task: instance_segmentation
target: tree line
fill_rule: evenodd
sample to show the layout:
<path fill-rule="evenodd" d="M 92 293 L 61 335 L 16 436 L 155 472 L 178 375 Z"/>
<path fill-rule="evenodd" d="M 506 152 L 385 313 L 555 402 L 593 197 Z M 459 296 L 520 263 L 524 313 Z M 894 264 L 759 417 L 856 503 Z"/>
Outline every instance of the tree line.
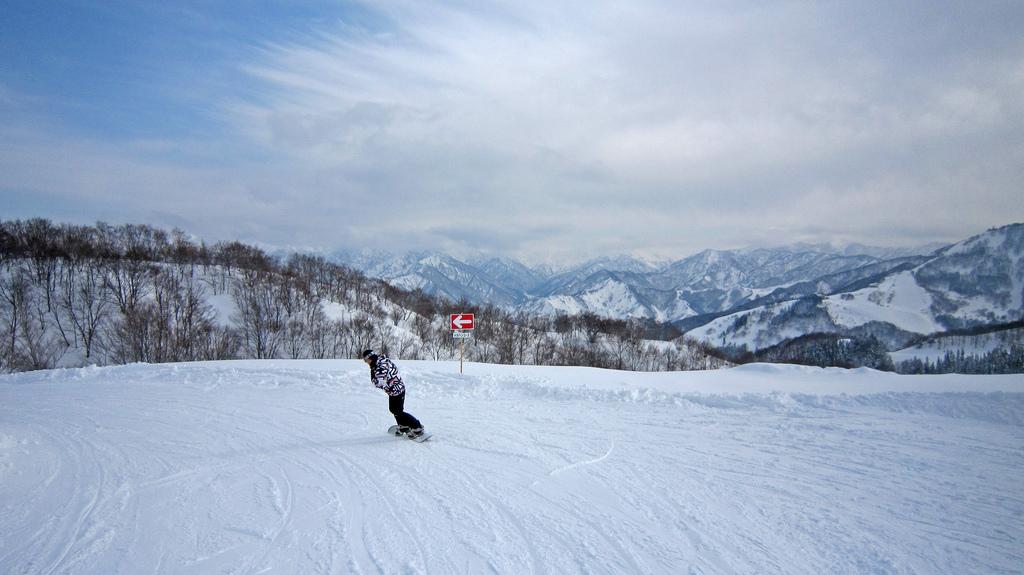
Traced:
<path fill-rule="evenodd" d="M 952 373 L 975 374 L 1001 374 L 1024 373 L 1024 345 L 1018 344 L 1013 344 L 1006 348 L 1001 348 L 978 354 L 969 354 L 962 350 L 948 351 L 941 357 L 934 360 L 916 358 L 900 362 L 897 368 L 900 373 L 911 374 L 945 374 Z"/>
<path fill-rule="evenodd" d="M 947 350 L 939 356 L 932 358 L 913 358 L 899 362 L 896 367 L 900 373 L 915 374 L 943 374 L 948 373 L 993 374 L 1024 373 L 1024 322 L 1016 321 L 1011 323 L 998 324 L 955 330 L 929 338 L 923 338 L 918 343 L 922 346 L 934 346 Z M 964 350 L 975 350 L 970 352 Z"/>
<path fill-rule="evenodd" d="M 739 363 L 758 362 L 784 363 L 822 367 L 834 367 L 851 368 L 866 367 L 886 371 L 894 371 L 895 367 L 886 347 L 880 340 L 872 335 L 856 337 L 834 333 L 812 333 L 785 340 L 777 344 L 752 353 L 742 349 L 740 357 L 734 357 Z"/>
<path fill-rule="evenodd" d="M 292 254 L 282 259 L 240 242 L 205 243 L 178 230 L 168 231 L 144 225 L 59 225 L 44 219 L 0 221 L 0 370 L 9 372 L 65 366 L 236 359 L 305 358 L 351 358 L 370 346 L 398 358 L 444 360 L 458 357 L 459 349 L 451 336 L 446 315 L 451 312 L 477 312 L 478 326 L 465 351 L 468 361 L 516 364 L 576 365 L 633 370 L 711 369 L 727 365 L 711 347 L 681 338 L 669 342 L 645 339 L 662 328 L 634 321 L 604 319 L 590 314 L 552 318 L 517 314 L 492 306 L 449 301 L 414 290 L 403 290 L 316 255 Z"/>
<path fill-rule="evenodd" d="M 1024 343 L 1021 339 L 1020 321 L 999 326 L 976 327 L 955 332 L 964 335 L 944 336 L 938 340 L 947 342 L 950 349 L 937 358 L 916 358 L 895 362 L 890 355 L 884 342 L 873 335 L 856 335 L 833 333 L 812 333 L 784 340 L 778 344 L 751 352 L 745 347 L 722 348 L 717 350 L 734 363 L 741 364 L 756 362 L 783 363 L 823 367 L 859 368 L 864 367 L 904 374 L 1003 374 L 1024 373 Z M 971 353 L 964 350 L 978 345 L 974 337 L 989 334 L 996 336 L 993 349 Z M 921 343 L 930 341 L 922 337 Z"/>

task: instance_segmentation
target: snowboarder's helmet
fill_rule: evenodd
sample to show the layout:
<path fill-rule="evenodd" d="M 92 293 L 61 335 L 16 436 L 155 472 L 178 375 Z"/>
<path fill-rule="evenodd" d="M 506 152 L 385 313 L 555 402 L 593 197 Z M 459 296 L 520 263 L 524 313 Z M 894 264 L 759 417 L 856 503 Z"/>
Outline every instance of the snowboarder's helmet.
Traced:
<path fill-rule="evenodd" d="M 368 358 L 376 355 L 374 351 L 372 349 L 368 349 L 363 351 L 361 355 L 361 359 L 365 360 Z"/>

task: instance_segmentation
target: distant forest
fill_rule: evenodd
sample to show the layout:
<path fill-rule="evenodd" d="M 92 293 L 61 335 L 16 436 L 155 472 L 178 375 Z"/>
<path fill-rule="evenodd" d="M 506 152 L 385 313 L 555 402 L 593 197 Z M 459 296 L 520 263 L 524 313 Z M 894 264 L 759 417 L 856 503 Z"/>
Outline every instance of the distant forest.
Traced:
<path fill-rule="evenodd" d="M 8 372 L 70 366 L 236 359 L 293 358 L 355 358 L 362 348 L 377 348 L 399 359 L 457 359 L 459 351 L 448 327 L 448 313 L 477 313 L 477 328 L 465 348 L 466 360 L 491 363 L 588 366 L 630 370 L 674 370 L 715 369 L 729 364 L 712 347 L 680 337 L 670 341 L 651 341 L 676 335 L 648 322 L 606 319 L 589 314 L 551 318 L 513 314 L 495 307 L 452 302 L 414 290 L 402 290 L 315 255 L 294 254 L 282 259 L 240 242 L 198 243 L 179 230 L 168 231 L 143 225 L 68 225 L 35 219 L 0 222 L 0 370 Z"/>
<path fill-rule="evenodd" d="M 954 330 L 945 333 L 931 340 L 926 339 L 919 343 L 927 343 L 933 341 L 943 343 L 947 351 L 935 359 L 912 359 L 901 362 L 896 366 L 897 372 L 909 374 L 932 374 L 955 373 L 986 374 L 1024 373 L 1024 320 L 1009 323 Z M 993 341 L 993 349 L 984 352 L 968 353 L 963 350 L 976 347 L 978 336 L 984 336 Z"/>
<path fill-rule="evenodd" d="M 867 367 L 885 371 L 895 371 L 902 374 L 941 374 L 952 373 L 975 374 L 995 374 L 1024 373 L 1024 346 L 1018 322 L 998 327 L 998 332 L 990 326 L 974 328 L 974 335 L 1002 332 L 1008 334 L 1007 343 L 991 350 L 968 353 L 963 348 L 971 348 L 970 342 L 964 338 L 972 330 L 958 330 L 957 334 L 935 338 L 944 341 L 958 336 L 962 347 L 951 349 L 936 359 L 912 359 L 894 363 L 882 341 L 871 335 L 854 338 L 838 334 L 824 333 L 813 333 L 786 340 L 774 346 L 751 353 L 743 352 L 728 354 L 735 363 L 761 362 L 788 363 L 824 367 L 842 367 L 846 368 Z"/>

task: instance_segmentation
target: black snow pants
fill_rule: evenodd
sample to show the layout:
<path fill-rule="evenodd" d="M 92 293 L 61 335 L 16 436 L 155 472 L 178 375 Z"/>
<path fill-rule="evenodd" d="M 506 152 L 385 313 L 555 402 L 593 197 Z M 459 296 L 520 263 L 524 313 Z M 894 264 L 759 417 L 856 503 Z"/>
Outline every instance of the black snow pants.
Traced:
<path fill-rule="evenodd" d="M 406 394 L 404 392 L 396 396 L 389 396 L 389 410 L 394 416 L 398 425 L 405 426 L 416 429 L 422 428 L 420 421 L 412 415 L 404 411 L 404 405 Z"/>

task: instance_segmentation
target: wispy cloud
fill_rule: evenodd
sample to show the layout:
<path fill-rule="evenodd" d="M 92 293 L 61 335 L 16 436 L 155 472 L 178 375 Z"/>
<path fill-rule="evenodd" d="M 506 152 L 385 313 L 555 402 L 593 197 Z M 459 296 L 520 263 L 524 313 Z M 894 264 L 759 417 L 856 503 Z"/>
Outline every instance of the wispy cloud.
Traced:
<path fill-rule="evenodd" d="M 383 9 L 392 26 L 385 32 L 327 31 L 314 41 L 270 47 L 250 72 L 268 87 L 269 99 L 246 111 L 266 144 L 347 180 L 377 182 L 376 188 L 415 204 L 409 215 L 436 220 L 456 204 L 483 220 L 528 228 L 554 211 L 580 223 L 578 247 L 593 244 L 595 236 L 621 235 L 624 248 L 692 248 L 725 237 L 738 242 L 756 237 L 758 229 L 835 227 L 860 240 L 878 239 L 879 221 L 926 220 L 941 234 L 1024 214 L 1003 212 L 1021 174 L 1014 160 L 1022 151 L 1021 67 L 1024 43 L 1011 38 L 1021 13 L 936 5 L 907 6 L 903 15 L 801 4 L 765 7 L 761 3 L 718 5 L 641 2 L 620 6 L 586 3 L 566 5 L 433 4 L 390 2 Z M 625 234 L 622 229 L 649 230 L 648 222 L 675 223 L 676 234 Z"/>
<path fill-rule="evenodd" d="M 150 185 L 169 204 L 160 211 L 179 214 L 208 234 L 221 218 L 268 242 L 408 248 L 478 249 L 535 259 L 578 257 L 613 250 L 678 255 L 701 248 L 834 239 L 872 243 L 909 243 L 958 238 L 991 225 L 1024 220 L 1024 206 L 1017 200 L 1024 170 L 1024 43 L 1019 36 L 1024 10 L 1010 4 L 794 4 L 667 2 L 423 2 L 390 0 L 350 5 L 350 14 L 266 42 L 253 38 L 236 45 L 237 79 L 229 90 L 210 78 L 202 82 L 204 112 L 225 131 L 206 142 L 176 140 L 142 150 L 81 142 L 61 152 L 83 170 L 57 183 L 17 163 L 44 150 L 9 146 L 7 186 L 98 188 L 88 166 L 105 163 L 89 154 L 111 154 L 124 162 L 115 169 L 135 175 L 105 185 L 114 190 Z M 191 199 L 211 201 L 213 208 L 189 207 Z"/>

